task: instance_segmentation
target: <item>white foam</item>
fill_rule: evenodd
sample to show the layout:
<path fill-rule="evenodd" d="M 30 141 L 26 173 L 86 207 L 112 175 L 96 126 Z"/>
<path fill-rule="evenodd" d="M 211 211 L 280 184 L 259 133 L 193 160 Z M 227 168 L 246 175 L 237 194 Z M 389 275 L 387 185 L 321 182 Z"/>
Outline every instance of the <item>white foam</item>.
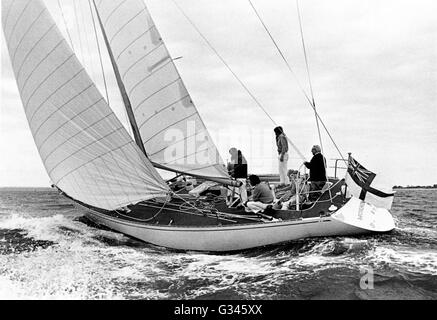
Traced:
<path fill-rule="evenodd" d="M 40 240 L 53 241 L 55 245 L 32 252 L 0 256 L 0 299 L 121 299 L 131 297 L 146 299 L 169 298 L 173 291 L 185 286 L 184 281 L 195 280 L 196 286 L 184 293 L 177 292 L 187 298 L 192 298 L 226 289 L 234 289 L 249 296 L 262 298 L 276 286 L 293 278 L 298 278 L 329 268 L 357 268 L 359 264 L 367 263 L 376 265 L 387 264 L 399 268 L 433 274 L 437 274 L 437 254 L 429 249 L 412 250 L 414 249 L 385 247 L 371 241 L 350 238 L 318 240 L 310 249 L 297 254 L 282 251 L 273 255 L 265 254 L 254 257 L 239 255 L 220 256 L 195 253 L 176 253 L 150 247 L 141 248 L 124 246 L 111 246 L 99 240 L 99 236 L 124 242 L 126 236 L 109 231 L 92 228 L 63 215 L 39 218 L 30 218 L 15 215 L 0 219 L 0 229 L 24 229 L 30 237 Z M 158 290 L 155 285 L 157 281 L 163 281 Z M 335 255 L 337 249 L 346 250 Z M 256 293 L 252 291 L 255 284 L 257 288 Z M 363 254 L 357 257 L 356 252 Z M 136 283 L 142 283 L 137 288 Z"/>
<path fill-rule="evenodd" d="M 29 218 L 21 216 L 17 214 L 14 214 L 0 220 L 0 228 L 5 229 L 20 229 L 25 230 L 28 234 L 28 236 L 33 238 L 37 240 L 54 241 L 59 240 L 59 235 L 55 230 L 62 226 L 66 226 L 75 228 L 72 220 L 62 215 L 56 215 L 48 217 Z"/>
<path fill-rule="evenodd" d="M 52 246 L 18 254 L 0 255 L 0 299 L 116 299 L 123 298 L 122 293 L 117 288 L 117 282 L 122 281 L 128 282 L 133 280 L 150 281 L 155 280 L 145 277 L 143 268 L 148 269 L 154 269 L 147 259 L 148 250 L 135 249 L 122 246 L 110 246 L 98 240 L 100 236 L 123 241 L 123 235 L 109 231 L 92 228 L 62 215 L 40 218 L 27 218 L 15 215 L 0 220 L 0 229 L 20 229 L 26 232 L 26 236 L 34 239 L 55 242 Z M 145 298 L 155 292 L 137 292 L 140 296 Z"/>
<path fill-rule="evenodd" d="M 419 250 L 401 247 L 400 246 L 396 248 L 376 247 L 373 254 L 368 259 L 377 265 L 388 264 L 391 268 L 395 268 L 400 270 L 404 270 L 415 273 L 419 273 L 437 275 L 437 251 L 430 249 L 422 248 Z"/>

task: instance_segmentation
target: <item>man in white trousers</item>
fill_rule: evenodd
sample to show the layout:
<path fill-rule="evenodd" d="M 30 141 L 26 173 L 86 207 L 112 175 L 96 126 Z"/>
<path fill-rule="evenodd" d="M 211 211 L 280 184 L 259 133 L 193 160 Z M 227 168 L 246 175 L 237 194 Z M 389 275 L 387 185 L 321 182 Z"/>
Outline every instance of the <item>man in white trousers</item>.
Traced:
<path fill-rule="evenodd" d="M 285 185 L 289 185 L 290 183 L 289 179 L 287 175 L 288 171 L 288 162 L 289 158 L 288 149 L 288 142 L 283 130 L 283 128 L 279 126 L 274 129 L 278 151 L 279 169 L 280 184 L 281 186 Z"/>

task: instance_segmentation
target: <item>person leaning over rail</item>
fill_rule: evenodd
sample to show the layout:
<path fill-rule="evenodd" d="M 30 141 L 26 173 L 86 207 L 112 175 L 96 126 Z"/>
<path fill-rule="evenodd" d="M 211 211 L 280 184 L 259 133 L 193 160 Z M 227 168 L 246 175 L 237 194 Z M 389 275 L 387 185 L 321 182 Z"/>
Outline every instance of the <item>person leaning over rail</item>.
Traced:
<path fill-rule="evenodd" d="M 278 156 L 279 164 L 278 162 L 279 172 L 280 182 L 280 186 L 288 185 L 290 183 L 289 179 L 287 175 L 287 165 L 289 158 L 289 153 L 288 155 L 289 148 L 287 138 L 285 135 L 283 128 L 279 126 L 274 129 L 276 137 L 277 148 L 278 152 Z"/>
<path fill-rule="evenodd" d="M 271 207 L 274 200 L 273 196 L 272 191 L 269 186 L 265 183 L 261 183 L 261 181 L 259 177 L 255 175 L 251 175 L 249 178 L 250 185 L 253 187 L 252 194 L 249 201 L 245 203 L 246 208 L 246 212 L 252 212 L 257 213 L 262 212 L 270 206 Z"/>
<path fill-rule="evenodd" d="M 326 161 L 325 157 L 321 154 L 321 147 L 317 145 L 313 146 L 311 151 L 313 155 L 313 157 L 310 162 L 304 162 L 304 164 L 310 171 L 309 182 L 310 180 L 310 189 L 309 200 L 313 201 L 317 200 L 321 193 L 316 191 L 322 190 L 325 185 L 327 181 L 326 172 Z"/>

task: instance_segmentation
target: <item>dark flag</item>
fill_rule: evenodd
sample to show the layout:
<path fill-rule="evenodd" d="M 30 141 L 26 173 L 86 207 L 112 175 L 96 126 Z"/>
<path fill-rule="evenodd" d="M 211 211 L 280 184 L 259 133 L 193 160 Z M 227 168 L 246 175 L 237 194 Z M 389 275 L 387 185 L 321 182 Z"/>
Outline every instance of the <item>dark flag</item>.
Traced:
<path fill-rule="evenodd" d="M 381 191 L 382 187 L 375 186 L 375 182 L 376 174 L 367 169 L 350 156 L 346 178 L 346 183 L 350 194 L 360 199 L 361 200 L 382 208 L 391 209 L 394 196 L 394 191 Z"/>

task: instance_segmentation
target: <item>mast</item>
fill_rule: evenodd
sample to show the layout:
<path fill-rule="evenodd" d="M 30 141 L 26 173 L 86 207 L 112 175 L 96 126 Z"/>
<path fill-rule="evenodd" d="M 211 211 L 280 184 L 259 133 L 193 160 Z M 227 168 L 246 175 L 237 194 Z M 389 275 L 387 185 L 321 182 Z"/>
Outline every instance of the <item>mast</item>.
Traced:
<path fill-rule="evenodd" d="M 121 76 L 120 71 L 114 56 L 113 51 L 110 45 L 107 34 L 103 25 L 95 0 L 93 2 L 96 13 L 109 55 L 114 72 L 128 116 L 133 132 L 136 143 L 144 154 L 152 163 L 155 168 L 179 174 L 190 176 L 215 182 L 225 185 L 234 186 L 240 186 L 241 182 L 237 180 L 225 177 L 216 177 L 204 176 L 199 174 L 195 174 L 182 170 L 177 170 L 153 161 L 148 157 L 134 113 L 132 107 L 127 91 Z"/>
<path fill-rule="evenodd" d="M 11 64 L 28 123 L 43 164 L 52 183 L 75 201 L 94 207 L 111 211 L 158 197 L 166 197 L 169 191 L 168 186 L 150 162 L 143 156 L 126 130 L 109 106 L 65 39 L 42 0 L 19 0 L 15 1 L 1 1 L 2 12 L 8 12 L 8 20 L 2 19 L 3 30 L 11 61 L 20 56 L 20 62 Z M 20 75 L 27 75 L 25 82 Z"/>
<path fill-rule="evenodd" d="M 145 149 L 135 117 L 133 111 L 131 103 L 129 98 L 124 84 L 121 78 L 120 72 L 116 62 L 114 58 L 113 52 L 110 46 L 109 41 L 96 5 L 95 0 L 93 2 L 100 27 L 110 58 L 111 62 L 115 75 L 118 86 L 123 100 L 127 113 L 133 132 L 134 138 L 136 143 L 145 156 L 148 157 Z"/>

